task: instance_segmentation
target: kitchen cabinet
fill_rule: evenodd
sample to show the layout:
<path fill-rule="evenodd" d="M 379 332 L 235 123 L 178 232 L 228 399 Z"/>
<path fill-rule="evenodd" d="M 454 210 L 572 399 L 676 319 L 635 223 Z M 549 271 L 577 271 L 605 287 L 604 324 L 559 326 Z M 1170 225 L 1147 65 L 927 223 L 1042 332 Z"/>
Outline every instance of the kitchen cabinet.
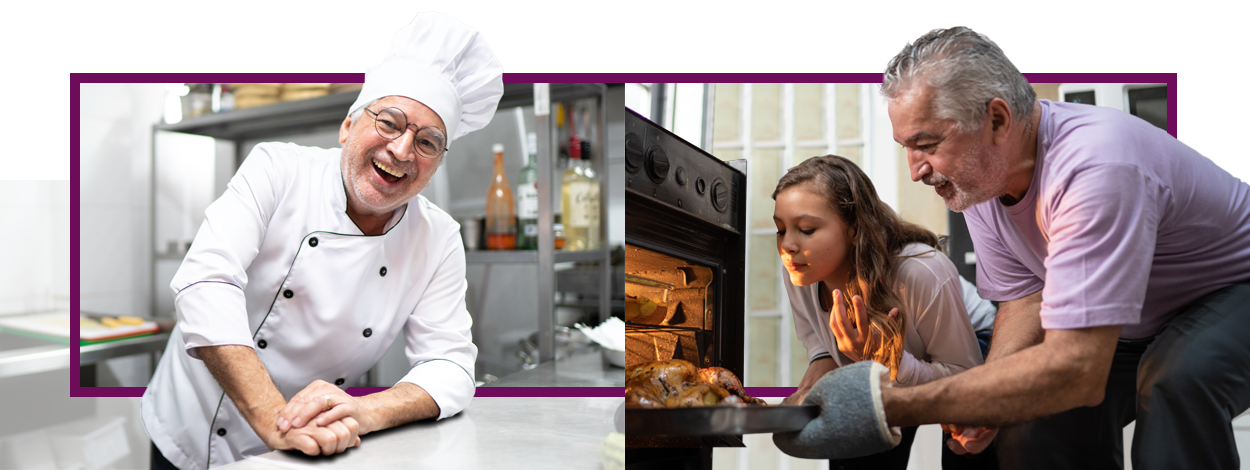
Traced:
<path fill-rule="evenodd" d="M 466 251 L 466 262 L 472 265 L 517 264 L 535 266 L 538 286 L 539 354 L 542 363 L 555 358 L 555 321 L 556 263 L 575 262 L 592 262 L 598 265 L 598 307 L 600 320 L 611 316 L 613 280 L 606 230 L 600 230 L 602 249 L 572 252 L 554 250 L 553 214 L 561 183 L 556 173 L 556 131 L 551 114 L 534 118 L 538 152 L 539 228 L 538 250 L 532 251 Z M 359 92 L 354 91 L 315 98 L 190 118 L 177 123 L 156 125 L 154 130 L 209 136 L 234 145 L 235 168 L 245 155 L 245 142 L 300 132 L 337 129 Z M 590 124 L 596 128 L 596 170 L 600 175 L 600 222 L 606 224 L 608 216 L 606 108 L 605 101 L 607 86 L 603 84 L 549 84 L 549 100 L 554 103 L 596 98 L 598 114 Z M 505 85 L 496 116 L 510 109 L 534 104 L 534 84 L 509 84 Z M 153 273 L 158 272 L 157 264 L 163 261 L 178 261 L 185 252 L 160 253 L 154 248 Z M 159 224 L 153 223 L 153 240 L 158 240 L 155 231 Z"/>

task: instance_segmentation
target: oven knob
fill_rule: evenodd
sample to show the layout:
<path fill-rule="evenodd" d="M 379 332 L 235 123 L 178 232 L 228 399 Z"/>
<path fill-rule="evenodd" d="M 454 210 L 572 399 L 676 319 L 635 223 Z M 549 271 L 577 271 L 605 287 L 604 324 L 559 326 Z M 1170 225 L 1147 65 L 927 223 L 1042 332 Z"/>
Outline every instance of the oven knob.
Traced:
<path fill-rule="evenodd" d="M 696 190 L 701 196 L 706 190 L 706 181 L 702 178 L 697 178 L 695 185 Z"/>
<path fill-rule="evenodd" d="M 678 184 L 683 185 L 687 184 L 687 179 L 686 172 L 683 167 L 677 167 L 675 174 L 675 179 Z"/>
<path fill-rule="evenodd" d="M 729 200 L 729 190 L 728 185 L 724 183 L 724 181 L 718 178 L 712 184 L 710 197 L 714 208 L 720 212 L 724 212 L 727 208 Z"/>
<path fill-rule="evenodd" d="M 667 176 L 670 168 L 669 158 L 663 148 L 656 146 L 649 149 L 647 154 L 646 163 L 647 172 L 651 179 L 657 183 L 661 183 Z"/>
<path fill-rule="evenodd" d="M 626 168 L 629 173 L 634 174 L 638 173 L 641 169 L 645 161 L 644 148 L 643 139 L 634 133 L 628 132 L 625 139 L 626 147 Z"/>

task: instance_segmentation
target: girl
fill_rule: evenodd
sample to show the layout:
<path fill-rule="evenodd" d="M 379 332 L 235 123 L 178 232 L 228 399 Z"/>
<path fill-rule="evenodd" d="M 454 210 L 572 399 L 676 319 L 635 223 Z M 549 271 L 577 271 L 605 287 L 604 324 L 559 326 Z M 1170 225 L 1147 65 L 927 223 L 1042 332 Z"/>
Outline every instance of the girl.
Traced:
<path fill-rule="evenodd" d="M 952 375 L 984 362 L 964 305 L 960 278 L 952 262 L 937 250 L 938 238 L 933 232 L 900 219 L 889 206 L 880 201 L 869 178 L 850 160 L 833 155 L 812 158 L 789 170 L 780 180 L 774 193 L 778 252 L 791 280 L 786 286 L 793 313 L 796 334 L 808 351 L 809 365 L 796 393 L 782 403 L 798 405 L 821 376 L 839 366 L 870 359 L 888 366 L 895 386 L 915 385 Z M 904 429 L 902 443 L 891 451 L 858 459 L 833 462 L 832 468 L 906 468 L 915 427 Z"/>

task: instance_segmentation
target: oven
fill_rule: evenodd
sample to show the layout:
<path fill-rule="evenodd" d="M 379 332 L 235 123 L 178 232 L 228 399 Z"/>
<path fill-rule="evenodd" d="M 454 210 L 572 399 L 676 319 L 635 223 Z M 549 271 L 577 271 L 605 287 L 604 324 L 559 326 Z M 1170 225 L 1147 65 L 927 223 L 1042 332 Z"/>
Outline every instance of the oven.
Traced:
<path fill-rule="evenodd" d="M 724 162 L 628 109 L 626 113 L 626 250 L 625 254 L 626 326 L 626 367 L 651 361 L 675 358 L 687 360 L 699 367 L 724 367 L 744 381 L 744 266 L 746 223 L 746 161 Z M 741 436 L 705 437 L 666 437 L 626 436 L 626 459 L 628 469 L 659 468 L 711 468 L 711 448 L 721 446 L 741 446 Z"/>

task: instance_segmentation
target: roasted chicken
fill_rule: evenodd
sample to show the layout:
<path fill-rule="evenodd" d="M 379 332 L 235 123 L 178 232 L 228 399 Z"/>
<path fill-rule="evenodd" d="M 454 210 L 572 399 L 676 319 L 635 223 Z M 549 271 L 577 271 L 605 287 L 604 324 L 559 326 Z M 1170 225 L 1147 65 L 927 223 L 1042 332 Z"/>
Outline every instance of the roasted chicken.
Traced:
<path fill-rule="evenodd" d="M 754 404 L 763 405 L 764 401 L 750 396 L 744 391 L 740 381 L 731 371 L 717 367 L 699 369 L 689 362 L 678 359 L 655 361 L 628 368 L 626 375 L 626 408 L 674 408 L 726 404 L 731 405 Z"/>

